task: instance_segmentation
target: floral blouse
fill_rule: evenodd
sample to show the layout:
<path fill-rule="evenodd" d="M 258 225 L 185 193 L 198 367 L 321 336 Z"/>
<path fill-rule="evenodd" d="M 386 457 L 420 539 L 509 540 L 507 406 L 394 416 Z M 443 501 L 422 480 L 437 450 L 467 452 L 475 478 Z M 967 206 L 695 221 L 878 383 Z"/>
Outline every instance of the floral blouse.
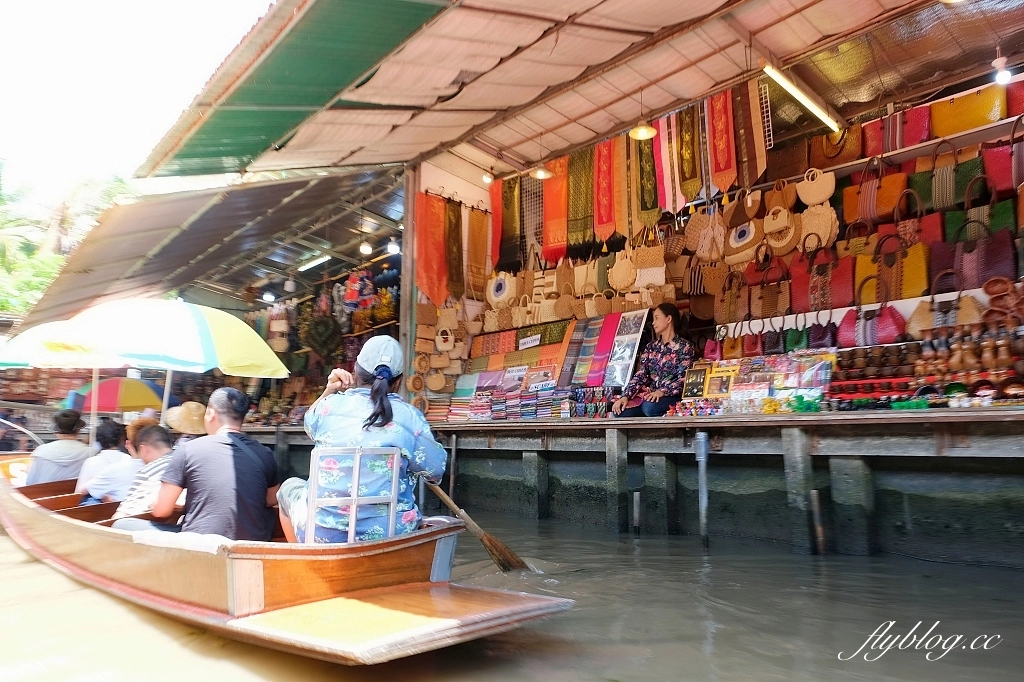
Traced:
<path fill-rule="evenodd" d="M 641 355 L 636 372 L 623 391 L 623 396 L 631 400 L 637 397 L 643 398 L 654 391 L 660 390 L 667 396 L 676 396 L 681 395 L 686 371 L 693 363 L 695 355 L 695 348 L 693 344 L 677 335 L 672 341 L 666 344 L 656 337 L 649 343 Z"/>
<path fill-rule="evenodd" d="M 402 453 L 397 464 L 392 457 L 363 455 L 359 480 L 359 496 L 389 496 L 391 489 L 391 471 L 398 465 L 399 495 L 396 513 L 396 534 L 413 531 L 419 526 L 421 515 L 415 503 L 413 473 L 422 473 L 432 480 L 439 480 L 445 469 L 447 457 L 444 448 L 435 441 L 423 414 L 405 402 L 396 394 L 389 394 L 394 419 L 387 426 L 364 429 L 362 424 L 374 408 L 367 388 L 353 388 L 342 393 L 329 396 L 317 402 L 304 416 L 305 430 L 317 447 L 399 447 Z M 351 494 L 353 459 L 324 456 L 321 460 L 318 486 L 319 497 L 347 497 Z M 387 529 L 387 505 L 360 505 L 357 515 L 357 540 L 371 540 L 385 537 Z M 341 531 L 348 531 L 349 507 L 321 507 L 316 514 L 316 526 Z M 305 526 L 305 509 L 292 520 L 298 526 Z"/>

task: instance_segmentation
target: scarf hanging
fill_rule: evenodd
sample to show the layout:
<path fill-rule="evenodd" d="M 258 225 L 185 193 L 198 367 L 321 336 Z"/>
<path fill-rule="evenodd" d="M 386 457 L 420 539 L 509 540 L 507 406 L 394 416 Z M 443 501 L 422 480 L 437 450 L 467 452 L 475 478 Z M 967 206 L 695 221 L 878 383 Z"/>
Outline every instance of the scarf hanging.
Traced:
<path fill-rule="evenodd" d="M 755 79 L 734 88 L 732 92 L 732 99 L 735 130 L 735 147 L 738 184 L 742 187 L 750 187 L 756 184 L 766 168 L 766 154 L 763 125 L 757 81 Z"/>
<path fill-rule="evenodd" d="M 489 255 L 489 233 L 488 214 L 484 211 L 472 207 L 469 212 L 467 263 L 467 295 L 476 300 L 483 300 L 486 285 L 490 274 Z"/>
<path fill-rule="evenodd" d="M 628 204 L 629 198 L 626 167 L 626 154 L 628 138 L 626 135 L 619 135 L 611 140 L 613 153 L 613 194 L 614 232 L 605 242 L 602 252 L 616 252 L 622 250 L 625 245 L 625 237 L 628 232 Z"/>
<path fill-rule="evenodd" d="M 666 131 L 667 165 L 668 173 L 666 177 L 665 202 L 662 207 L 676 215 L 687 205 L 687 197 L 681 190 L 680 146 L 678 116 L 672 115 L 662 119 Z"/>
<path fill-rule="evenodd" d="M 631 240 L 635 233 L 639 233 L 639 175 L 638 150 L 639 142 L 627 136 L 626 147 L 627 207 L 627 239 Z"/>
<path fill-rule="evenodd" d="M 679 151 L 678 165 L 679 171 L 679 188 L 687 201 L 692 201 L 699 193 L 703 185 L 701 152 L 698 110 L 698 106 L 692 106 L 680 111 L 677 115 L 678 145 Z"/>
<path fill-rule="evenodd" d="M 522 268 L 520 257 L 520 234 L 521 230 L 520 213 L 520 177 L 514 176 L 504 180 L 502 184 L 502 211 L 500 247 L 498 262 L 494 269 L 516 273 Z"/>
<path fill-rule="evenodd" d="M 501 238 L 503 229 L 502 214 L 502 192 L 504 180 L 495 178 L 489 186 L 491 215 L 488 252 L 490 269 L 495 269 L 499 260 Z"/>
<path fill-rule="evenodd" d="M 547 181 L 543 181 L 525 175 L 521 179 L 521 202 L 523 237 L 522 259 L 525 264 L 529 253 L 542 254 L 543 227 L 544 223 L 543 188 Z"/>
<path fill-rule="evenodd" d="M 640 140 L 637 144 L 638 185 L 637 183 L 638 209 L 637 218 L 644 227 L 652 227 L 656 226 L 661 216 L 661 210 L 658 200 L 657 179 L 656 177 L 653 140 Z"/>
<path fill-rule="evenodd" d="M 711 97 L 706 100 L 709 159 L 711 181 L 723 194 L 735 183 L 737 176 L 731 92 L 727 91 Z"/>
<path fill-rule="evenodd" d="M 586 382 L 587 387 L 604 386 L 605 373 L 621 316 L 621 313 L 614 313 L 606 316 L 595 348 Z"/>
<path fill-rule="evenodd" d="M 616 227 L 615 194 L 614 151 L 614 140 L 608 140 L 595 146 L 594 151 L 594 214 L 595 218 L 594 231 L 598 242 L 605 242 L 615 233 Z"/>
<path fill-rule="evenodd" d="M 449 295 L 446 259 L 437 256 L 445 252 L 446 200 L 442 197 L 421 192 L 416 195 L 415 219 L 416 269 L 416 285 L 436 307 L 442 307 Z"/>
<path fill-rule="evenodd" d="M 592 254 L 594 241 L 594 147 L 588 147 L 570 154 L 568 165 L 568 241 L 567 256 L 576 259 L 586 259 Z"/>
<path fill-rule="evenodd" d="M 544 182 L 543 197 L 543 237 L 541 253 L 543 260 L 553 263 L 565 258 L 567 243 L 568 189 L 568 157 L 561 157 L 548 163 L 547 167 L 554 175 Z"/>
<path fill-rule="evenodd" d="M 465 293 L 462 238 L 463 225 L 462 206 L 461 202 L 448 199 L 446 203 L 444 232 L 448 290 L 450 295 L 458 301 Z"/>
<path fill-rule="evenodd" d="M 652 120 L 651 124 L 657 132 L 652 141 L 653 145 L 656 179 L 657 183 L 658 201 L 660 207 L 667 207 L 667 189 L 669 154 L 667 141 L 668 137 L 665 123 L 668 117 Z"/>

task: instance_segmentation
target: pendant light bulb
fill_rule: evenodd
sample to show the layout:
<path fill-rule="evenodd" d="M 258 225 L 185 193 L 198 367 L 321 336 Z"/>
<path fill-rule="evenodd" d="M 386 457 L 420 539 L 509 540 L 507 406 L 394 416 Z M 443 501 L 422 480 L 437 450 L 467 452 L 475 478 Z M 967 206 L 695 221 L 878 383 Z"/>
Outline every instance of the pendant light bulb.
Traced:
<path fill-rule="evenodd" d="M 294 277 L 290 275 L 288 279 L 284 282 L 283 286 L 284 292 L 292 293 L 296 291 L 297 287 Z"/>
<path fill-rule="evenodd" d="M 482 181 L 486 184 L 491 184 L 494 179 L 493 173 L 493 169 L 489 172 L 484 172 L 482 176 Z"/>
<path fill-rule="evenodd" d="M 1000 47 L 998 45 L 996 59 L 992 61 L 992 66 L 996 69 L 995 82 L 1000 85 L 1005 85 L 1009 83 L 1011 79 L 1011 74 L 1006 68 L 1007 58 L 1002 56 Z"/>
<path fill-rule="evenodd" d="M 657 131 L 646 119 L 640 119 L 634 127 L 629 130 L 628 135 L 631 138 L 635 140 L 647 140 L 652 139 L 657 135 Z"/>
<path fill-rule="evenodd" d="M 386 247 L 387 253 L 391 255 L 396 255 L 401 252 L 401 248 L 393 236 L 389 242 Z"/>
<path fill-rule="evenodd" d="M 269 303 L 275 301 L 275 297 L 273 293 L 267 291 L 262 294 L 262 300 Z"/>
<path fill-rule="evenodd" d="M 529 170 L 529 177 L 539 180 L 543 180 L 550 179 L 554 174 L 543 165 L 538 165 Z"/>
<path fill-rule="evenodd" d="M 372 247 L 369 242 L 363 241 L 359 248 L 360 253 L 364 255 L 370 255 L 373 251 Z"/>

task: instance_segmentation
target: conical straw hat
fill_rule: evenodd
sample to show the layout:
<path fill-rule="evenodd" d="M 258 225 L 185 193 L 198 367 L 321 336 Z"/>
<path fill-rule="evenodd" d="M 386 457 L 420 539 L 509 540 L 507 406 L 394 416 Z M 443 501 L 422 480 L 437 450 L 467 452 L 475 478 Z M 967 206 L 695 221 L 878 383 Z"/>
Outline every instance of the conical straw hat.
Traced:
<path fill-rule="evenodd" d="M 166 423 L 173 429 L 183 434 L 198 435 L 206 435 L 204 416 L 207 407 L 198 402 L 188 401 L 179 406 L 168 409 Z"/>

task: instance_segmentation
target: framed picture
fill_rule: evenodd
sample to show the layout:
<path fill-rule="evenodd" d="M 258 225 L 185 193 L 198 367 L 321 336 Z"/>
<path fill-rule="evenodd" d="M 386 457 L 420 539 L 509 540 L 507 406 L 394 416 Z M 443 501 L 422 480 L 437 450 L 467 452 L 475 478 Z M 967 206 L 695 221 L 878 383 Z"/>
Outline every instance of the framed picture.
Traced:
<path fill-rule="evenodd" d="M 712 369 L 707 379 L 706 397 L 722 398 L 727 397 L 731 394 L 733 382 L 738 373 L 739 367 L 735 366 Z"/>
<path fill-rule="evenodd" d="M 701 367 L 688 369 L 685 374 L 682 398 L 699 398 L 704 396 L 708 376 L 710 371 L 708 367 Z"/>

